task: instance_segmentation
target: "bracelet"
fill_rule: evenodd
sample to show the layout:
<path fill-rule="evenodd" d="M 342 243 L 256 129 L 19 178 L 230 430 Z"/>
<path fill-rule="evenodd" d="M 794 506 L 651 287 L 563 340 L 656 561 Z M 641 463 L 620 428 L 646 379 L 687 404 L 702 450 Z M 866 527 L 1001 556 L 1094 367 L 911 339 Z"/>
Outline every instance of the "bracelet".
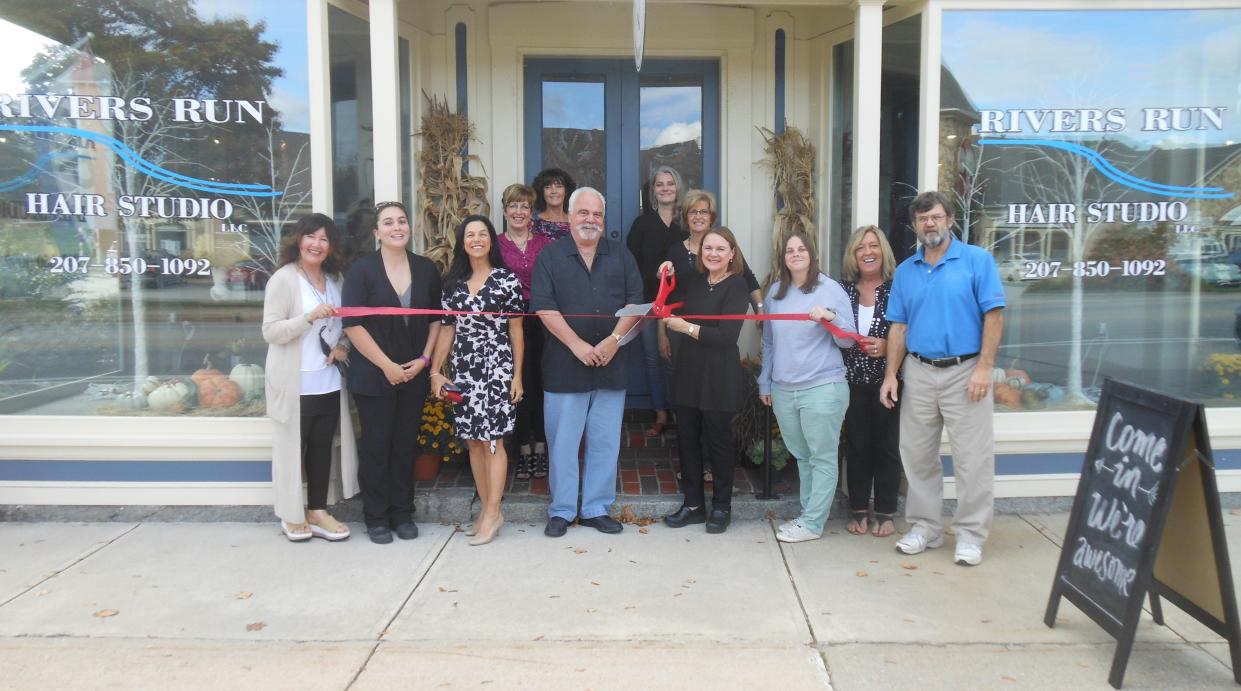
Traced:
<path fill-rule="evenodd" d="M 611 335 L 616 341 L 618 345 L 619 345 L 623 337 L 624 336 L 616 333 L 612 333 Z"/>
<path fill-rule="evenodd" d="M 422 360 L 424 364 L 424 368 L 430 368 L 431 363 L 430 359 L 427 355 L 423 354 L 424 355 L 420 355 L 418 359 Z"/>

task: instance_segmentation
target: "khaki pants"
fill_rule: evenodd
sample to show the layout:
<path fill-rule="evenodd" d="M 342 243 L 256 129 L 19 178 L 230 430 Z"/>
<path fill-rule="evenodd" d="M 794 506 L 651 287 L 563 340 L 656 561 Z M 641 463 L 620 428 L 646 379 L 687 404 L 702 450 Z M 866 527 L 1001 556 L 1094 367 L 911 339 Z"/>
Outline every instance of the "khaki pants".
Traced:
<path fill-rule="evenodd" d="M 950 443 L 958 506 L 952 524 L 958 541 L 983 545 L 987 538 L 994 514 L 994 464 L 993 399 L 989 394 L 980 402 L 969 402 L 965 386 L 977 363 L 976 359 L 946 368 L 936 368 L 908 355 L 904 363 L 904 388 L 900 403 L 900 451 L 908 485 L 906 517 L 913 527 L 929 539 L 939 536 L 943 529 L 943 468 L 939 454 L 942 429 L 946 424 Z"/>

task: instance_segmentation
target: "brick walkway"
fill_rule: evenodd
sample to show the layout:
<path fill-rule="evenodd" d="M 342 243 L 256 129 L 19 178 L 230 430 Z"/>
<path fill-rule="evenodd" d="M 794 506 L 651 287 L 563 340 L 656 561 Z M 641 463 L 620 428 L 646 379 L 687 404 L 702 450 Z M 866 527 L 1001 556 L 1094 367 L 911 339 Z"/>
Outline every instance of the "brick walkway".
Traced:
<path fill-rule="evenodd" d="M 618 462 L 617 493 L 625 495 L 656 496 L 676 496 L 680 494 L 676 474 L 679 468 L 675 429 L 671 427 L 660 437 L 650 438 L 645 437 L 646 423 L 627 421 L 623 424 L 620 456 Z M 435 480 L 416 483 L 416 490 L 430 490 L 446 488 L 469 488 L 474 485 L 468 463 L 445 463 Z M 753 494 L 762 487 L 764 469 L 747 464 L 736 469 L 734 477 L 734 495 Z M 549 495 L 547 478 L 515 479 L 511 466 L 506 495 Z M 782 492 L 796 491 L 796 484 L 777 480 L 776 490 Z"/>

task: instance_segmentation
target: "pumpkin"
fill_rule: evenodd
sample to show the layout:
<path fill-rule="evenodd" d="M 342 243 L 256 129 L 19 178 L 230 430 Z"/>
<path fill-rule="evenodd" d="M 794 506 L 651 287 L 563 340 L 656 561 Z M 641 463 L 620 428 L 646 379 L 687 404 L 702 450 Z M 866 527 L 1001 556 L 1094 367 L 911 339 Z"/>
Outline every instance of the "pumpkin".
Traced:
<path fill-rule="evenodd" d="M 1033 410 L 1041 409 L 1046 406 L 1046 399 L 1039 395 L 1039 391 L 1028 387 L 1020 392 L 1021 402 L 1025 408 Z"/>
<path fill-rule="evenodd" d="M 1027 382 L 1020 377 L 1016 376 L 1011 376 L 1006 379 L 1004 383 L 1013 389 L 1020 390 L 1024 387 Z"/>
<path fill-rule="evenodd" d="M 157 377 L 152 375 L 146 378 L 141 388 L 143 394 L 148 396 L 161 386 L 164 383 Z"/>
<path fill-rule="evenodd" d="M 994 385 L 994 398 L 996 403 L 1012 409 L 1016 410 L 1021 408 L 1021 392 L 1003 383 Z"/>
<path fill-rule="evenodd" d="M 212 368 L 209 356 L 203 359 L 203 368 L 197 370 L 190 376 L 195 385 L 201 387 L 204 380 L 211 377 L 219 376 L 223 376 L 222 372 L 216 369 Z"/>
<path fill-rule="evenodd" d="M 1006 370 L 1006 375 L 1009 380 L 1015 377 L 1021 380 L 1023 385 L 1031 383 L 1032 379 L 1025 371 L 1017 369 Z"/>
<path fill-rule="evenodd" d="M 256 364 L 239 364 L 231 370 L 228 378 L 239 385 L 246 400 L 252 400 L 261 396 L 264 389 L 264 368 Z"/>
<path fill-rule="evenodd" d="M 197 397 L 200 406 L 207 408 L 223 408 L 235 405 L 243 399 L 244 395 L 241 388 L 238 384 L 222 374 L 218 373 L 216 375 L 202 378 L 197 384 L 198 388 Z"/>
<path fill-rule="evenodd" d="M 174 410 L 182 408 L 188 401 L 190 391 L 186 383 L 178 381 L 171 381 L 158 386 L 147 398 L 149 407 L 158 410 Z"/>
<path fill-rule="evenodd" d="M 1003 368 L 995 367 L 997 368 L 993 368 L 993 372 L 992 376 L 993 384 L 1005 383 L 1007 379 L 1007 374 Z"/>

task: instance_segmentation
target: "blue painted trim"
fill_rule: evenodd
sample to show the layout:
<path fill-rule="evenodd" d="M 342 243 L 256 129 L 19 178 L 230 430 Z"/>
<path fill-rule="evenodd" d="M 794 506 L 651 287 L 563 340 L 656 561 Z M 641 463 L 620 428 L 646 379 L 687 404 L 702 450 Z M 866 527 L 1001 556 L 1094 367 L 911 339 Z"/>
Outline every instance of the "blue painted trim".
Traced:
<path fill-rule="evenodd" d="M 21 482 L 43 481 L 76 482 L 271 482 L 271 461 L 99 461 L 61 460 L 0 460 L 0 481 Z"/>
<path fill-rule="evenodd" d="M 786 37 L 784 29 L 777 29 L 774 38 L 774 56 L 775 122 L 775 133 L 783 133 L 785 129 L 786 53 Z"/>
<path fill-rule="evenodd" d="M 468 118 L 468 92 L 467 29 L 466 24 L 460 22 L 455 25 L 455 37 L 456 47 L 455 51 L 456 63 L 456 98 L 457 112 L 462 116 Z"/>
<path fill-rule="evenodd" d="M 0 460 L 0 482 L 240 482 L 263 483 L 271 482 L 271 461 L 158 461 Z M 1083 453 L 1051 453 L 1047 454 L 1005 454 L 996 457 L 996 477 L 1022 475 L 1055 475 L 1079 473 L 1082 469 Z M 1241 470 L 1241 449 L 1213 450 L 1217 470 Z M 945 477 L 953 477 L 950 456 L 942 456 Z"/>

